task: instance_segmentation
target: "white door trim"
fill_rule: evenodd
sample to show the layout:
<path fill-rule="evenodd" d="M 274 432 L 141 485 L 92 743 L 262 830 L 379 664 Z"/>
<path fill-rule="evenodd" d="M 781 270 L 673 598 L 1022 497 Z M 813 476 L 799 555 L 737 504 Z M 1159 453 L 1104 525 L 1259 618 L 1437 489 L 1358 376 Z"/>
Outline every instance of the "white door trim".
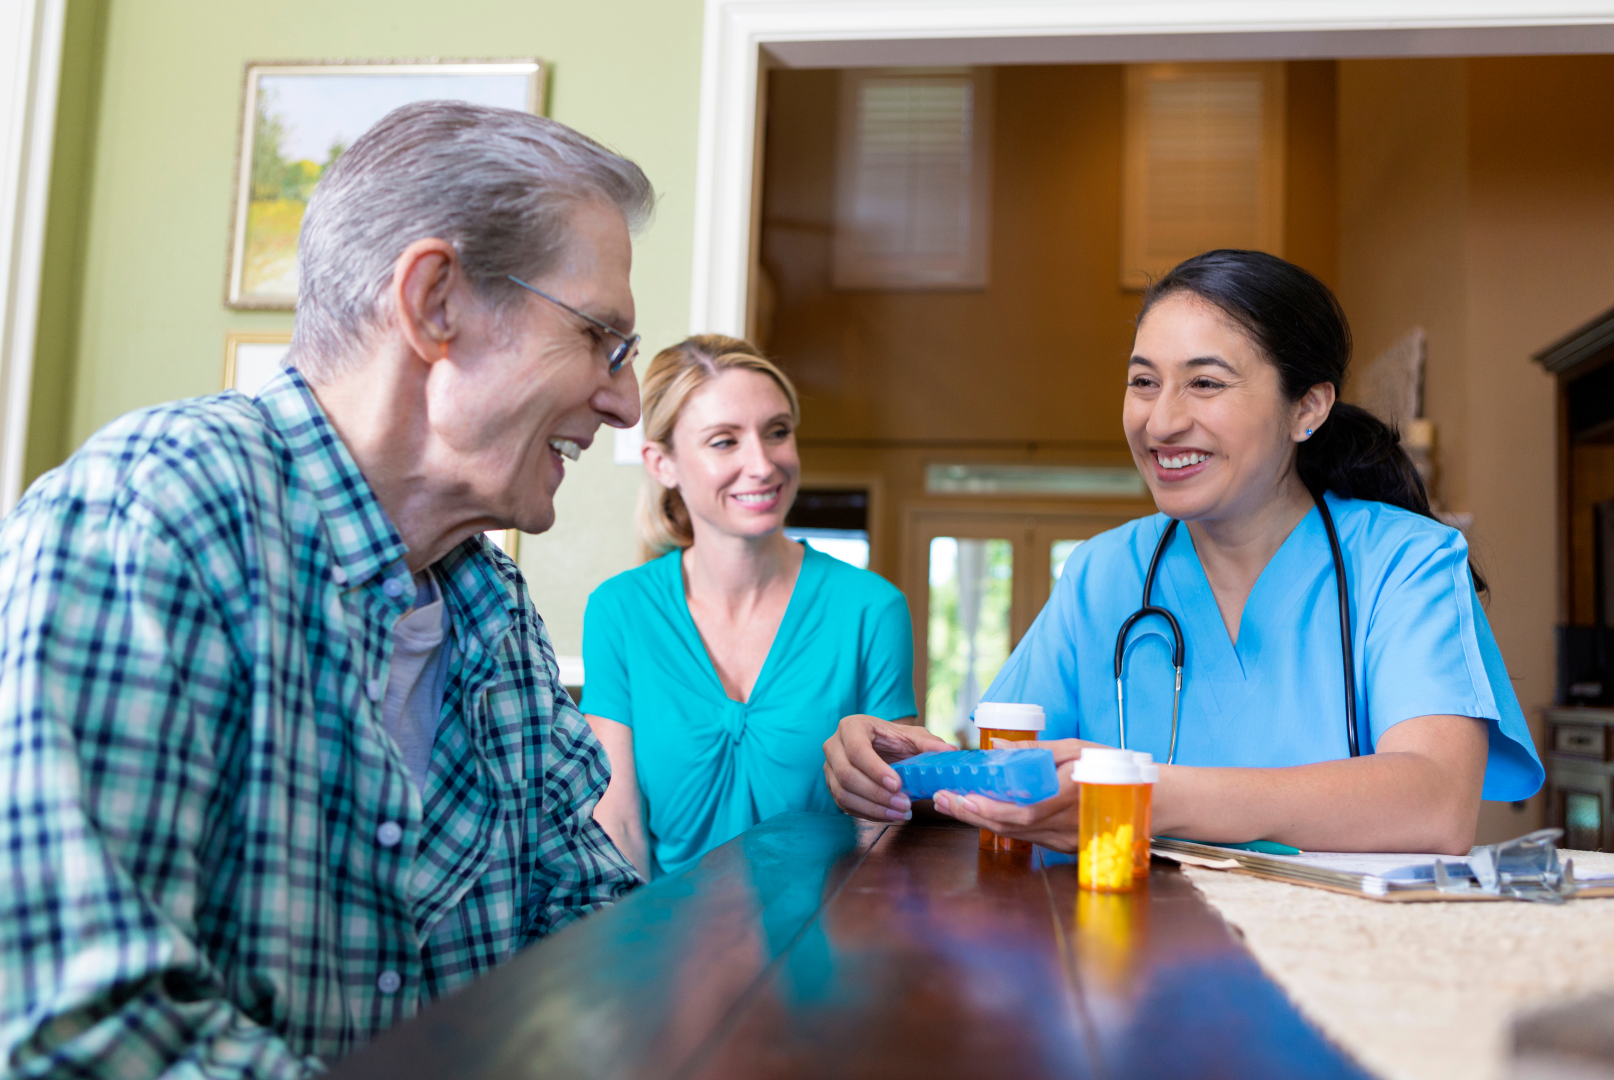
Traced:
<path fill-rule="evenodd" d="M 21 494 L 31 389 L 65 13 L 65 0 L 0 0 L 0 426 L 0 515 L 11 510 Z"/>
<path fill-rule="evenodd" d="M 769 66 L 866 66 L 908 64 L 1127 62 L 1147 60 L 1466 55 L 1614 52 L 1614 0 L 1002 0 L 707 0 L 704 29 L 690 326 L 694 332 L 746 333 L 753 244 L 762 73 Z"/>

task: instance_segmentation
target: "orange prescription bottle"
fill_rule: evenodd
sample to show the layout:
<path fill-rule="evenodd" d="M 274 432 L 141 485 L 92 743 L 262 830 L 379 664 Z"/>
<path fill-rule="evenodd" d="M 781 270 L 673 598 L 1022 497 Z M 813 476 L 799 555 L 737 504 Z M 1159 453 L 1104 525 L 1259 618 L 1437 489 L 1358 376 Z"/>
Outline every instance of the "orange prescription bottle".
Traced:
<path fill-rule="evenodd" d="M 1072 767 L 1072 777 L 1080 786 L 1078 830 L 1078 883 L 1081 888 L 1106 892 L 1125 892 L 1133 889 L 1136 836 L 1139 830 L 1138 811 L 1140 800 L 1137 788 L 1144 786 L 1143 774 L 1131 752 L 1116 749 L 1088 747 Z"/>
<path fill-rule="evenodd" d="M 1040 705 L 1019 703 L 981 702 L 975 710 L 974 721 L 980 733 L 980 749 L 1003 749 L 995 742 L 1028 742 L 1037 740 L 1046 725 L 1045 713 Z M 1031 852 L 1034 846 L 1031 842 L 1002 837 L 986 829 L 981 829 L 979 849 L 988 851 Z"/>
<path fill-rule="evenodd" d="M 1134 841 L 1134 878 L 1147 878 L 1150 871 L 1150 841 L 1152 834 L 1152 791 L 1159 778 L 1159 766 L 1148 752 L 1133 751 L 1134 759 L 1140 771 L 1142 783 L 1136 786 L 1137 802 Z"/>

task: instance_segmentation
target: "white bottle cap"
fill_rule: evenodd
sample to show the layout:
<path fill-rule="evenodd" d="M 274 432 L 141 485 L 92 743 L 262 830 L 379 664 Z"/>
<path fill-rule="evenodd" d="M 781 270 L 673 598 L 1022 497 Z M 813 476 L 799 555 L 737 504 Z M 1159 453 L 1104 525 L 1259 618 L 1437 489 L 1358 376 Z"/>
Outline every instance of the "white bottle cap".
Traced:
<path fill-rule="evenodd" d="M 973 718 L 977 727 L 987 729 L 1041 732 L 1047 727 L 1043 707 L 1036 704 L 999 702 L 982 702 L 977 705 Z"/>
<path fill-rule="evenodd" d="M 1136 785 L 1144 782 L 1138 765 L 1132 752 L 1110 748 L 1088 747 L 1083 749 L 1081 756 L 1072 766 L 1072 779 L 1078 783 L 1087 784 L 1122 785 Z"/>
<path fill-rule="evenodd" d="M 1153 761 L 1152 754 L 1140 751 L 1133 751 L 1134 759 L 1139 769 L 1142 783 L 1153 784 L 1159 782 L 1159 765 Z"/>

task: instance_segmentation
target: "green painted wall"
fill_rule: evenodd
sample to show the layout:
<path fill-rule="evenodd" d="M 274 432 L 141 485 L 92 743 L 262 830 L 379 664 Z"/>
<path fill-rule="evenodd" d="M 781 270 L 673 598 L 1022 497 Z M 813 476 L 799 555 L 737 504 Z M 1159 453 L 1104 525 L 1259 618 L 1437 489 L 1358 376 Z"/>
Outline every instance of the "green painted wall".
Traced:
<path fill-rule="evenodd" d="M 30 474 L 50 468 L 103 424 L 135 407 L 220 390 L 225 334 L 233 330 L 288 330 L 291 313 L 230 311 L 223 303 L 244 66 L 248 60 L 535 56 L 552 63 L 548 114 L 630 155 L 648 172 L 661 197 L 656 218 L 635 249 L 634 287 L 648 356 L 687 329 L 702 14 L 701 0 L 528 0 L 522 3 L 465 0 L 449 5 L 409 0 L 286 0 L 263 6 L 202 0 L 74 0 L 47 254 L 47 282 L 30 437 Z M 522 562 L 561 653 L 580 652 L 582 606 L 594 584 L 636 562 L 630 522 L 639 469 L 611 465 L 612 436 L 607 429 L 563 485 L 554 532 L 522 541 Z"/>

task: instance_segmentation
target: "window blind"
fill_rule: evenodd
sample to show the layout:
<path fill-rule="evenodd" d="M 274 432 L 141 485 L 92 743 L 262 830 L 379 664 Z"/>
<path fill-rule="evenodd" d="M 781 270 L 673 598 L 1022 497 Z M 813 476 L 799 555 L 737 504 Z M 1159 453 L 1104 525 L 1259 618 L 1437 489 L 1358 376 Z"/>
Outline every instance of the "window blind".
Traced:
<path fill-rule="evenodd" d="M 982 73 L 879 73 L 843 72 L 840 149 L 838 157 L 834 284 L 837 288 L 977 287 L 985 285 L 988 118 L 981 106 L 984 94 Z"/>

